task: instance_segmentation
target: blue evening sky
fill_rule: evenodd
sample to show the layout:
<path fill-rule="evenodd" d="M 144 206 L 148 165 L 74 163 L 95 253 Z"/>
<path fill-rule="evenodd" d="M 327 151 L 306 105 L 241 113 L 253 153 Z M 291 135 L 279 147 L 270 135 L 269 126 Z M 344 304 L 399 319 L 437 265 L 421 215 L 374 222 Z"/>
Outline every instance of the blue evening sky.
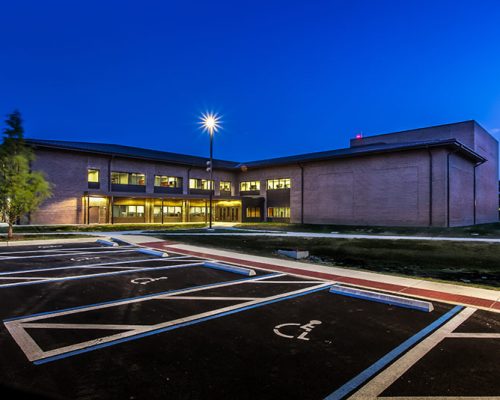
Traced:
<path fill-rule="evenodd" d="M 349 139 L 359 132 L 368 135 L 465 120 L 475 119 L 498 139 L 500 135 L 500 0 L 367 1 L 278 1 L 268 0 L 237 1 L 150 1 L 0 0 L 0 112 L 2 116 L 17 108 L 22 112 L 28 137 L 51 139 L 116 143 L 198 155 L 208 154 L 208 137 L 198 129 L 197 118 L 202 111 L 211 110 L 223 113 L 224 129 L 216 137 L 214 155 L 218 158 L 242 161 L 347 147 Z"/>

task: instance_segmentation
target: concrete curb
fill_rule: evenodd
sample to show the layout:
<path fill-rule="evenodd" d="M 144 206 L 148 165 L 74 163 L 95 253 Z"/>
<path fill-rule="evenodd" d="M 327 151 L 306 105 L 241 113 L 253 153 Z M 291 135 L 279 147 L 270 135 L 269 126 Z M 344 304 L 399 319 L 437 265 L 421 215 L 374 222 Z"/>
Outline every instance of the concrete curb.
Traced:
<path fill-rule="evenodd" d="M 101 239 L 97 239 L 96 242 L 102 245 L 112 247 L 117 247 L 118 245 L 118 243 L 108 240 Z"/>
<path fill-rule="evenodd" d="M 254 270 L 246 268 L 239 267 L 231 265 L 215 263 L 211 262 L 204 262 L 203 265 L 204 266 L 209 268 L 221 270 L 235 273 L 247 276 L 255 276 L 256 274 Z"/>
<path fill-rule="evenodd" d="M 164 258 L 164 257 L 168 257 L 168 253 L 164 251 L 155 250 L 151 249 L 144 248 L 140 248 L 136 250 L 137 252 L 145 254 L 159 257 Z"/>
<path fill-rule="evenodd" d="M 332 293 L 381 303 L 392 305 L 400 307 L 413 309 L 426 312 L 431 312 L 434 308 L 432 303 L 419 300 L 377 292 L 341 286 L 341 285 L 336 284 L 331 287 L 329 292 Z"/>

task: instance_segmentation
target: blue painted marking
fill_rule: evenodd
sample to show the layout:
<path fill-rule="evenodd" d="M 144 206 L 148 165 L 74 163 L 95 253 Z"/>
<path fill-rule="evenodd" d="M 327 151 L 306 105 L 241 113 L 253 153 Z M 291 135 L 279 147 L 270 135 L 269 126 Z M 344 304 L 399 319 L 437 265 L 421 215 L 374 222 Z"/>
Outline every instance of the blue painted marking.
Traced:
<path fill-rule="evenodd" d="M 325 398 L 324 400 L 338 400 L 343 398 L 348 394 L 356 389 L 373 376 L 426 336 L 441 326 L 464 308 L 461 306 L 455 306 L 455 307 L 416 334 L 388 353 L 362 372 Z"/>
<path fill-rule="evenodd" d="M 105 343 L 88 347 L 84 349 L 77 350 L 55 356 L 45 358 L 34 362 L 35 365 L 39 365 L 69 357 L 107 347 L 161 333 L 188 326 L 196 324 L 218 318 L 237 313 L 247 310 L 290 299 L 312 293 L 328 289 L 331 287 L 327 286 L 296 294 L 277 299 L 265 301 L 248 306 L 217 314 L 170 326 L 169 327 L 161 328 L 147 332 Z"/>
<path fill-rule="evenodd" d="M 137 269 L 133 270 L 129 269 L 121 271 L 102 273 L 93 274 L 77 276 L 62 278 L 53 278 L 45 280 L 24 282 L 10 284 L 6 284 L 0 285 L 0 289 L 8 288 L 12 287 L 40 284 L 48 283 L 61 282 L 71 280 L 87 279 L 91 278 L 107 276 L 118 275 L 137 272 L 142 272 L 146 271 L 159 270 L 171 269 L 192 267 L 197 266 L 201 266 L 201 263 L 194 263 L 180 266 L 152 267 Z"/>
<path fill-rule="evenodd" d="M 61 310 L 45 312 L 6 319 L 2 322 L 6 322 L 23 319 L 45 315 L 55 314 L 57 313 L 76 310 L 86 308 L 117 303 L 124 302 L 131 300 L 144 299 L 172 293 L 181 292 L 193 289 L 206 288 L 225 283 L 233 283 L 245 281 L 249 281 L 264 277 L 272 277 L 280 274 L 278 273 L 272 273 L 272 274 L 257 276 L 259 277 L 246 278 L 237 280 L 229 281 L 218 282 L 210 284 L 196 286 L 179 289 L 172 290 L 150 294 L 134 297 L 115 300 L 87 305 L 80 306 L 63 309 Z"/>

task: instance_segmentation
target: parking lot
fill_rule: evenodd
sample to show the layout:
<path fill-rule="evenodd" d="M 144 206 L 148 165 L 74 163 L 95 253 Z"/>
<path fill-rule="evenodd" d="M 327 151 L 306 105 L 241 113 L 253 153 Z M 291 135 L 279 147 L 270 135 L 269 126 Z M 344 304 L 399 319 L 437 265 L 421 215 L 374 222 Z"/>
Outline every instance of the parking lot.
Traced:
<path fill-rule="evenodd" d="M 433 311 L 429 312 L 334 293 L 335 282 L 261 269 L 251 269 L 194 256 L 170 253 L 165 257 L 129 244 L 90 241 L 85 243 L 0 247 L 0 314 L 3 321 L 0 336 L 0 382 L 6 390 L 17 390 L 50 398 L 93 399 L 107 398 L 142 399 L 160 398 L 177 399 L 298 399 L 472 397 L 500 397 L 500 314 L 452 304 L 433 303 Z"/>

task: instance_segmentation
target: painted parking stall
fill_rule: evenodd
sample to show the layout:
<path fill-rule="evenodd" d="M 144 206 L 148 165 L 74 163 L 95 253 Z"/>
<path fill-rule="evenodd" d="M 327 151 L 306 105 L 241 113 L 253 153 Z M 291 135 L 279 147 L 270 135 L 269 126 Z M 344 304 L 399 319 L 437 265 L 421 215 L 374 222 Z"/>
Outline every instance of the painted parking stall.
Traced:
<path fill-rule="evenodd" d="M 0 260 L 0 315 L 3 321 L 0 340 L 4 355 L 0 359 L 0 382 L 14 387 L 31 387 L 38 393 L 65 398 L 160 398 L 321 399 L 339 399 L 362 395 L 377 379 L 435 335 L 442 339 L 405 369 L 395 369 L 392 380 L 384 380 L 385 388 L 377 391 L 374 398 L 424 393 L 407 384 L 405 378 L 410 373 L 412 382 L 425 379 L 425 371 L 432 370 L 426 357 L 437 353 L 436 366 L 446 362 L 446 357 L 437 352 L 440 342 L 453 349 L 459 341 L 484 340 L 484 352 L 494 356 L 500 330 L 492 321 L 491 313 L 474 315 L 475 308 L 465 317 L 463 307 L 437 303 L 424 309 L 410 298 L 357 292 L 336 282 L 265 269 L 172 252 L 164 255 L 136 251 L 136 245 L 109 246 L 93 243 L 81 243 L 68 248 L 22 249 L 32 256 L 13 268 L 9 259 Z M 107 255 L 104 263 L 87 260 L 68 260 L 67 255 L 86 258 L 89 251 L 96 257 Z M 487 380 L 492 366 L 486 362 L 483 369 Z M 456 330 L 448 331 L 450 324 L 456 324 Z M 55 257 L 35 257 L 52 253 Z M 14 249 L 8 249 L 14 255 L 20 254 Z M 432 395 L 440 395 L 433 388 Z"/>

